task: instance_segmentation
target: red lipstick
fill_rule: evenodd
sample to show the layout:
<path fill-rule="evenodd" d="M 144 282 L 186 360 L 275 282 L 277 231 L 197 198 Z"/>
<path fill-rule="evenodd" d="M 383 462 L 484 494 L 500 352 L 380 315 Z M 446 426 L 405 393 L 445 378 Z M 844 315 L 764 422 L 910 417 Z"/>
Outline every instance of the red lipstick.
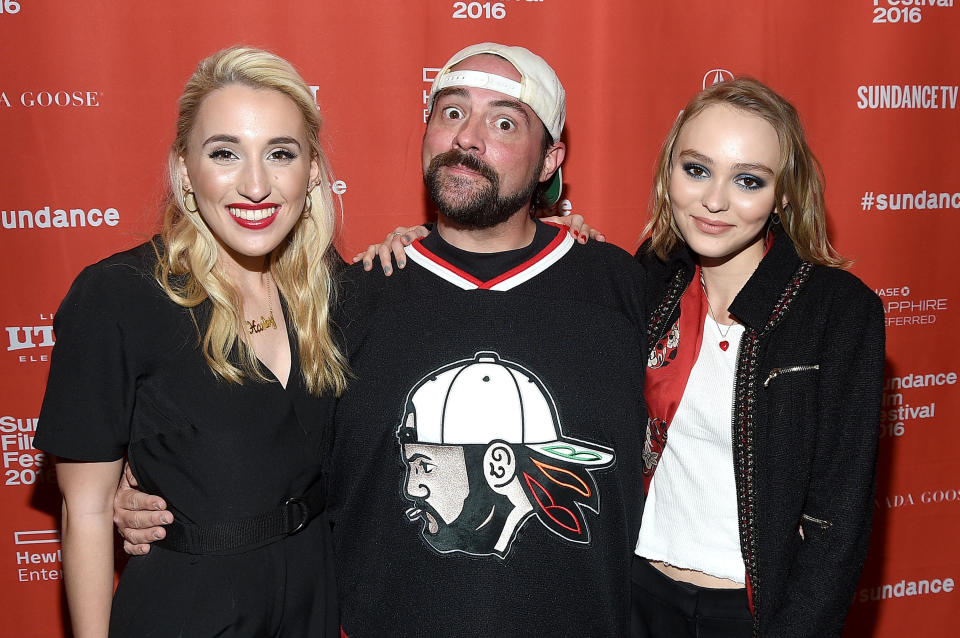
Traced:
<path fill-rule="evenodd" d="M 263 202 L 264 203 L 235 203 L 228 206 L 227 207 L 232 219 L 239 225 L 245 228 L 256 230 L 265 228 L 272 224 L 275 219 L 280 208 L 279 204 Z"/>

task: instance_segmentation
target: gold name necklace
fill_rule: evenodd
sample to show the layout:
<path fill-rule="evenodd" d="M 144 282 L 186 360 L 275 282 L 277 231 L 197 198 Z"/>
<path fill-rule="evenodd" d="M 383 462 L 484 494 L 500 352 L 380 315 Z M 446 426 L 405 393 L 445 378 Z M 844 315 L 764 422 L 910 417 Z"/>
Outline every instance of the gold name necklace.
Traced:
<path fill-rule="evenodd" d="M 262 332 L 268 328 L 278 329 L 272 309 L 272 299 L 271 290 L 269 284 L 272 279 L 268 271 L 268 279 L 267 296 L 269 316 L 266 317 L 262 315 L 259 320 L 243 319 L 248 324 L 249 334 L 252 335 Z"/>

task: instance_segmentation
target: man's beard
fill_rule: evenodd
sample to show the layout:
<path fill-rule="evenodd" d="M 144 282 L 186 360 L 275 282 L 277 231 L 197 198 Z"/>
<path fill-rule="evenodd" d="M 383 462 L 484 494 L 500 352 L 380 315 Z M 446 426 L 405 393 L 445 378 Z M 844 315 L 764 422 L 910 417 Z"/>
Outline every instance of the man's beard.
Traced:
<path fill-rule="evenodd" d="M 496 492 L 488 485 L 484 476 L 483 458 L 487 445 L 464 445 L 464 458 L 468 483 L 470 488 L 461 510 L 454 520 L 447 521 L 423 498 L 412 499 L 421 512 L 429 513 L 430 517 L 423 515 L 424 526 L 421 533 L 424 539 L 433 549 L 441 553 L 460 552 L 475 555 L 499 554 L 495 547 L 504 531 L 506 520 L 515 507 L 508 497 Z M 436 523 L 437 531 L 431 531 L 429 521 L 431 517 Z"/>
<path fill-rule="evenodd" d="M 490 228 L 507 220 L 521 208 L 531 202 L 544 161 L 543 156 L 530 183 L 518 193 L 504 197 L 500 197 L 500 179 L 496 171 L 476 156 L 456 149 L 451 150 L 433 157 L 425 173 L 424 180 L 431 198 L 440 213 L 461 226 L 476 229 Z M 487 182 L 477 191 L 466 194 L 456 194 L 448 198 L 449 192 L 464 188 L 473 188 L 473 181 L 463 177 L 442 177 L 440 169 L 445 166 L 459 166 L 478 172 Z"/>
<path fill-rule="evenodd" d="M 438 524 L 438 530 L 434 533 L 430 533 L 426 525 L 422 531 L 423 537 L 436 551 L 443 553 L 457 551 L 475 555 L 487 555 L 495 553 L 494 548 L 503 532 L 506 517 L 514 508 L 508 499 L 484 485 L 481 489 L 482 494 L 471 494 L 464 503 L 464 508 L 455 521 L 445 522 L 425 501 L 420 501 L 416 504 L 423 510 L 430 512 Z M 491 512 L 494 512 L 491 520 L 486 520 L 491 517 Z"/>

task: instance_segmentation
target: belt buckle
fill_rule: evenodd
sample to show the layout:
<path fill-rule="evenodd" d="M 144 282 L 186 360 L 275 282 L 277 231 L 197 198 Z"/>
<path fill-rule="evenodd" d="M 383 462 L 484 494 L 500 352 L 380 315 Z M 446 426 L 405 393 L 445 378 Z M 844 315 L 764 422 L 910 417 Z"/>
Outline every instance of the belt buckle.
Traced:
<path fill-rule="evenodd" d="M 296 526 L 286 534 L 293 535 L 301 531 L 307 524 L 309 513 L 308 507 L 303 499 L 299 497 L 290 497 L 283 503 L 288 513 L 288 522 L 294 519 L 292 510 L 295 508 L 299 510 L 300 515 L 300 519 Z"/>

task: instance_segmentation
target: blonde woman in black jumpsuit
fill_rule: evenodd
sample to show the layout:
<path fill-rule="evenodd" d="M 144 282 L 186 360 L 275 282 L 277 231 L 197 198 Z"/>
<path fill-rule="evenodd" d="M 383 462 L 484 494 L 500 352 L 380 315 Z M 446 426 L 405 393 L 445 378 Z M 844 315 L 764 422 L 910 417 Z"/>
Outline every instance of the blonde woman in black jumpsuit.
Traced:
<path fill-rule="evenodd" d="M 63 543 L 65 586 L 76 636 L 337 636 L 338 622 L 320 458 L 332 399 L 345 388 L 346 365 L 332 337 L 328 317 L 331 294 L 333 211 L 325 162 L 317 137 L 321 120 L 308 87 L 287 61 L 257 49 L 231 48 L 202 61 L 180 97 L 177 135 L 170 153 L 171 188 L 161 233 L 145 244 L 86 268 L 75 281 L 54 320 L 57 339 L 35 445 L 58 457 L 57 474 L 63 496 Z M 151 553 L 131 558 L 114 597 L 112 502 L 125 456 L 139 484 L 165 499 L 176 521 Z"/>

